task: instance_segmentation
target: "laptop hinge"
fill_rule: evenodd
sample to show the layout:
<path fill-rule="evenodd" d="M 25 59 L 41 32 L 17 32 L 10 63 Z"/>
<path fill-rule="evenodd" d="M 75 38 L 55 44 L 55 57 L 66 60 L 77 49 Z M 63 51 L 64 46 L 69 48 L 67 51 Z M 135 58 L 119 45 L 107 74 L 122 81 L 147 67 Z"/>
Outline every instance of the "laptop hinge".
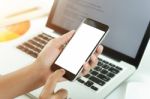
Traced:
<path fill-rule="evenodd" d="M 101 54 L 104 56 L 108 58 L 117 62 L 121 62 L 123 60 L 120 59 L 108 56 L 109 55 Z"/>

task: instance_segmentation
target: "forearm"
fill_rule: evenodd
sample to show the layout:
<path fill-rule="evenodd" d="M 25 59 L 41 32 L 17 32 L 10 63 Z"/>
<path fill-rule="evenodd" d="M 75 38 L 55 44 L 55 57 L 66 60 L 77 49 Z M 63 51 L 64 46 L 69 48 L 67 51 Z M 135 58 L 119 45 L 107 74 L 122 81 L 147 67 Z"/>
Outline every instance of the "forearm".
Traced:
<path fill-rule="evenodd" d="M 34 89 L 39 87 L 44 84 L 43 74 L 41 69 L 36 67 L 37 66 L 33 66 L 32 65 L 28 66 L 22 69 L 6 75 L 0 77 L 0 99 L 8 99 L 13 98 L 19 95 L 24 94 L 28 92 L 33 90 Z"/>

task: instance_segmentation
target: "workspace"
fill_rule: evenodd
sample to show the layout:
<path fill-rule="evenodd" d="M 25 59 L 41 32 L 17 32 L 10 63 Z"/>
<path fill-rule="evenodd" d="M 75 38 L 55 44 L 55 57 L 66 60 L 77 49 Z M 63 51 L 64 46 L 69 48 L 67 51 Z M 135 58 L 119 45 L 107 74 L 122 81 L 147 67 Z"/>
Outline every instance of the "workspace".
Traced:
<path fill-rule="evenodd" d="M 146 46 L 140 47 L 141 51 L 139 48 L 140 44 L 146 44 L 149 40 L 149 36 L 143 37 L 144 34 L 149 34 L 149 31 L 146 32 L 150 17 L 148 8 L 150 3 L 148 0 L 140 1 L 133 0 L 132 2 L 128 1 L 116 1 L 112 3 L 108 3 L 104 1 L 99 1 L 95 0 L 95 2 L 88 2 L 84 0 L 81 2 L 73 0 L 69 2 L 66 0 L 61 0 L 63 1 L 56 0 L 52 7 L 52 11 L 49 16 L 48 11 L 45 11 L 44 16 L 39 18 L 36 17 L 27 19 L 31 21 L 27 21 L 23 20 L 19 26 L 26 27 L 25 34 L 21 33 L 23 35 L 19 37 L 14 35 L 15 39 L 9 41 L 2 39 L 0 46 L 0 68 L 1 66 L 0 73 L 3 75 L 12 71 L 17 70 L 35 61 L 36 53 L 29 53 L 28 49 L 24 50 L 19 48 L 26 46 L 28 42 L 29 44 L 33 41 L 38 39 L 38 42 L 42 42 L 41 37 L 48 35 L 51 35 L 46 38 L 58 37 L 60 32 L 61 34 L 66 32 L 66 30 L 70 30 L 75 29 L 80 22 L 76 20 L 81 20 L 82 17 L 86 15 L 89 17 L 109 25 L 111 34 L 109 32 L 103 43 L 105 47 L 104 51 L 104 55 L 98 56 L 104 60 L 108 60 L 117 66 L 114 67 L 121 71 L 120 72 L 119 75 L 117 80 L 115 82 L 114 76 L 114 82 L 117 85 L 111 86 L 114 88 L 108 88 L 101 89 L 93 80 L 95 86 L 98 88 L 98 92 L 102 91 L 105 94 L 101 95 L 93 92 L 95 92 L 88 89 L 80 83 L 76 81 L 73 83 L 66 81 L 59 84 L 56 89 L 62 88 L 66 87 L 70 92 L 71 99 L 75 99 L 73 94 L 78 90 L 72 90 L 74 87 L 71 86 L 77 86 L 83 91 L 87 90 L 87 94 L 88 92 L 91 98 L 92 94 L 98 97 L 102 97 L 107 96 L 106 99 L 132 99 L 128 93 L 133 92 L 134 96 L 133 88 L 129 86 L 135 85 L 134 90 L 139 84 L 141 89 L 149 86 L 146 84 L 150 81 L 149 77 L 150 75 L 149 70 L 150 70 L 149 66 L 150 50 L 149 52 L 150 47 L 150 43 Z M 120 67 L 116 67 L 119 65 L 117 62 L 112 62 L 112 58 L 107 58 L 108 52 L 110 52 L 112 57 L 113 56 L 121 55 L 119 56 L 126 62 L 121 62 Z M 129 73 L 123 69 L 125 66 L 129 67 L 130 65 L 134 66 L 132 63 L 135 58 L 135 67 L 139 67 L 135 73 L 131 68 Z M 41 91 L 41 89 L 32 92 L 27 96 L 38 97 Z M 91 6 L 95 11 L 87 8 L 87 5 L 89 8 L 89 4 L 96 4 L 94 3 L 101 4 L 98 6 Z M 6 26 L 11 23 L 5 21 L 2 25 Z M 141 43 L 142 39 L 148 37 L 148 38 L 143 41 L 147 41 L 145 43 Z M 72 11 L 78 11 L 82 8 L 82 13 Z M 80 79 L 86 82 L 85 77 Z M 144 4 L 145 6 L 141 8 L 140 4 Z M 44 28 L 46 23 L 46 26 L 53 29 Z M 110 51 L 110 48 L 117 50 Z M 144 56 L 142 57 L 143 52 L 145 48 Z M 50 4 L 50 0 L 46 0 L 49 2 L 46 2 Z M 136 56 L 139 59 L 137 63 Z M 77 15 L 83 16 L 78 18 Z M 15 22 L 12 18 L 11 22 Z M 128 80 L 124 81 L 124 80 L 130 77 Z M 108 82 L 108 86 L 112 84 Z M 137 53 L 142 53 L 138 56 Z M 111 72 L 116 73 L 116 70 Z M 75 5 L 71 7 L 72 3 Z M 83 3 L 86 4 L 83 7 Z M 55 33 L 56 30 L 59 33 Z M 125 74 L 121 73 L 125 71 Z M 82 97 L 79 94 L 78 97 Z M 26 96 L 24 99 L 28 99 Z M 97 99 L 95 96 L 93 99 Z M 116 53 L 121 52 L 122 54 Z M 69 6 L 65 8 L 64 6 Z M 92 15 L 88 13 L 89 11 Z M 3 24 L 6 22 L 8 24 Z M 21 45 L 25 43 L 26 45 Z M 129 62 L 130 64 L 125 64 Z M 120 82 L 122 84 L 119 86 Z M 99 13 L 95 12 L 98 11 Z M 45 33 L 47 34 L 40 34 Z M 112 54 L 115 53 L 116 55 Z M 107 86 L 106 83 L 105 87 Z M 70 7 L 70 9 L 67 8 Z M 94 14 L 97 13 L 97 15 Z M 20 98 L 23 99 L 23 97 Z M 140 61 L 141 58 L 141 63 Z M 96 67 L 95 70 L 96 72 Z"/>

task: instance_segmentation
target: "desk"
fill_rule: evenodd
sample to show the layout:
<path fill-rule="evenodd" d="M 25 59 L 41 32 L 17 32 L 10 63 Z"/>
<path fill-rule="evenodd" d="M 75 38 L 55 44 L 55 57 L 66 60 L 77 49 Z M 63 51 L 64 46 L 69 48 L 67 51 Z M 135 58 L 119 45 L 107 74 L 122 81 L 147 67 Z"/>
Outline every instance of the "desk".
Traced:
<path fill-rule="evenodd" d="M 123 98 L 125 94 L 126 84 L 129 82 L 141 82 L 146 81 L 146 82 L 150 81 L 146 79 L 148 75 L 149 78 L 150 74 L 150 66 L 148 66 L 148 64 L 150 65 L 149 61 L 150 59 L 150 43 L 149 43 L 146 49 L 144 56 L 138 69 L 134 74 L 133 76 L 128 79 L 128 80 L 124 82 L 117 88 L 107 97 L 105 98 L 108 99 L 125 99 Z M 19 68 L 23 68 L 21 67 L 22 65 L 20 64 L 14 63 L 12 67 L 9 67 L 10 65 L 7 67 L 8 66 L 4 67 L 0 67 L 1 68 L 0 71 L 0 75 L 1 73 L 3 74 L 7 73 L 13 70 L 15 70 Z M 18 99 L 31 99 L 25 96 L 23 96 L 21 97 L 15 98 Z M 2 51 L 1 53 L 2 48 L 1 50 L 0 48 L 0 55 L 3 55 Z M 7 59 L 8 57 L 4 57 L 2 57 L 4 56 L 0 57 L 0 59 L 6 58 Z M 12 55 L 15 55 L 15 52 L 12 52 Z M 45 23 L 45 22 L 42 23 L 44 27 Z M 9 56 L 10 59 L 14 57 L 10 57 Z M 11 52 L 7 53 L 9 54 L 10 53 L 11 55 Z M 13 67 L 13 66 L 17 66 L 18 67 Z M 38 29 L 36 26 L 36 30 Z M 25 61 L 29 61 L 31 60 L 27 60 Z M 41 27 L 40 25 L 39 29 Z M 37 32 L 32 32 L 35 33 Z M 23 60 L 18 60 L 21 61 Z M 2 65 L 1 63 L 0 65 Z M 35 27 L 34 28 L 35 30 Z"/>
<path fill-rule="evenodd" d="M 110 92 L 110 96 L 109 94 L 105 99 L 125 99 L 124 96 L 125 98 L 126 89 L 126 85 L 130 82 L 150 82 L 150 79 L 147 79 L 147 77 L 150 77 L 150 68 L 149 64 L 150 66 L 149 60 L 150 62 L 150 49 L 149 51 L 150 47 L 150 41 L 149 43 L 144 54 L 144 57 L 143 57 L 138 69 L 129 79 L 124 82 L 117 88 L 111 93 Z M 32 98 L 28 98 L 24 96 L 25 97 L 21 96 L 23 97 L 19 97 L 16 99 L 30 99 Z"/>

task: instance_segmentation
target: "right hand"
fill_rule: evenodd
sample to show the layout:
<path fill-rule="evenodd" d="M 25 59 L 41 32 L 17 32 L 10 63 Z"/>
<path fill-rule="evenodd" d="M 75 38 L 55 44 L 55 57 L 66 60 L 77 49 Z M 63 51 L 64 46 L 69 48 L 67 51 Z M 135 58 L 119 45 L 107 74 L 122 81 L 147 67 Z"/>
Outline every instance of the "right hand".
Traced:
<path fill-rule="evenodd" d="M 39 98 L 40 99 L 66 99 L 67 97 L 67 91 L 65 89 L 61 89 L 56 92 L 54 92 L 55 87 L 57 82 L 59 82 L 59 81 L 63 76 L 65 74 L 65 70 L 61 69 L 59 70 L 58 70 L 51 74 L 48 78 L 43 90 Z"/>

